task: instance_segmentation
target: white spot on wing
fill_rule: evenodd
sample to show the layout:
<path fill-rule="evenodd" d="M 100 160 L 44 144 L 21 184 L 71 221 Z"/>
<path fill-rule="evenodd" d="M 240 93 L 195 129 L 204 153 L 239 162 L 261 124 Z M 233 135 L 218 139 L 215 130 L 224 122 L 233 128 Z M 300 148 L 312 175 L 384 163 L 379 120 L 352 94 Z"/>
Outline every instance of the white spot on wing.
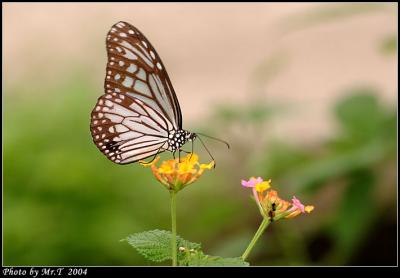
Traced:
<path fill-rule="evenodd" d="M 124 41 L 120 44 L 123 46 L 127 49 L 126 52 L 130 52 L 128 51 L 131 50 L 137 55 L 142 58 L 145 62 L 147 64 L 151 67 L 153 67 L 153 65 L 149 58 L 142 54 L 139 50 L 135 48 L 129 43 L 125 41 Z"/>
<path fill-rule="evenodd" d="M 132 139 L 137 137 L 141 135 L 142 135 L 142 134 L 132 131 L 128 131 L 130 132 L 126 132 L 119 135 L 119 138 L 122 140 Z"/>
<path fill-rule="evenodd" d="M 132 60 L 136 60 L 137 58 L 137 56 L 130 51 L 129 50 L 125 50 L 125 54 L 123 55 L 124 57 L 129 59 Z"/>
<path fill-rule="evenodd" d="M 131 87 L 133 83 L 133 79 L 130 77 L 126 76 L 123 82 L 122 81 L 122 85 L 124 85 L 124 86 L 129 88 Z"/>
<path fill-rule="evenodd" d="M 130 64 L 130 65 L 126 70 L 130 73 L 134 73 L 136 71 L 137 67 L 135 64 Z"/>
<path fill-rule="evenodd" d="M 145 115 L 146 113 L 138 104 L 134 102 L 135 103 L 132 103 L 129 107 L 135 111 L 140 114 Z"/>
<path fill-rule="evenodd" d="M 113 114 L 105 113 L 105 117 L 109 119 L 114 123 L 120 123 L 122 122 L 124 118 L 120 116 Z"/>
<path fill-rule="evenodd" d="M 113 108 L 113 112 L 116 114 L 120 115 L 124 117 L 133 117 L 138 116 L 138 114 L 118 104 L 115 104 Z"/>
<path fill-rule="evenodd" d="M 151 96 L 150 90 L 146 83 L 145 83 L 140 80 L 136 80 L 134 87 L 134 89 L 140 93 L 150 96 Z"/>
<path fill-rule="evenodd" d="M 117 125 L 116 124 L 116 128 L 115 126 L 117 132 L 121 133 L 129 131 L 129 129 L 125 126 L 121 124 Z"/>
<path fill-rule="evenodd" d="M 137 77 L 143 80 L 146 80 L 146 73 L 144 69 L 142 68 L 141 67 L 138 73 L 137 72 Z"/>
<path fill-rule="evenodd" d="M 137 140 L 133 140 L 133 142 L 129 142 L 120 146 L 121 151 L 128 151 L 134 148 L 138 148 L 151 147 L 155 144 L 161 144 L 163 140 L 164 139 L 159 138 L 156 140 L 151 140 L 150 142 L 146 142 L 138 143 Z M 153 138 L 155 137 L 150 137 Z"/>

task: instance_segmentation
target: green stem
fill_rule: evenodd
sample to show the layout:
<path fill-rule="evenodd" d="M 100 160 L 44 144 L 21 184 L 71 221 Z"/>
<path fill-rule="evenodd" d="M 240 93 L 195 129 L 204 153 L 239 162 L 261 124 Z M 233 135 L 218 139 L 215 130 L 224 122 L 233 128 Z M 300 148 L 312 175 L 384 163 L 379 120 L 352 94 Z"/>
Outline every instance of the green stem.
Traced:
<path fill-rule="evenodd" d="M 176 233 L 176 191 L 175 193 L 172 189 L 170 192 L 171 204 L 171 211 L 172 231 L 172 238 L 171 242 L 172 254 L 172 266 L 177 266 L 177 252 Z"/>
<path fill-rule="evenodd" d="M 258 229 L 250 243 L 245 251 L 241 257 L 243 261 L 244 260 L 245 261 L 259 238 L 270 223 L 270 219 L 268 218 L 264 218 Z"/>

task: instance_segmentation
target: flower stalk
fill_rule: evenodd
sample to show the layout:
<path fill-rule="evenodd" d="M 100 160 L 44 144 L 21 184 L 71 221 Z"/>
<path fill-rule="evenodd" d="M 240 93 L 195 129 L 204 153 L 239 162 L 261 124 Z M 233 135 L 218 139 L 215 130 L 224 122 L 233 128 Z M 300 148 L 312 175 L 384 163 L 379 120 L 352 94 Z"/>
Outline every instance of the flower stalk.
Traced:
<path fill-rule="evenodd" d="M 172 262 L 172 266 L 177 266 L 177 254 L 176 231 L 176 192 L 172 190 L 170 191 L 171 209 L 171 228 L 172 232 L 171 245 Z"/>
<path fill-rule="evenodd" d="M 242 180 L 241 183 L 243 187 L 252 189 L 252 193 L 262 216 L 263 216 L 263 220 L 250 243 L 241 257 L 245 261 L 259 238 L 271 222 L 275 222 L 282 219 L 288 219 L 293 218 L 301 214 L 307 213 L 307 214 L 314 210 L 314 206 L 310 205 L 303 205 L 294 195 L 291 202 L 279 198 L 277 191 L 271 189 L 271 179 L 265 181 L 260 177 L 256 178 L 252 177 L 248 180 Z"/>
<path fill-rule="evenodd" d="M 245 261 L 255 245 L 258 240 L 270 223 L 270 221 L 268 218 L 264 218 L 258 229 L 248 246 L 245 251 L 241 257 L 243 261 Z"/>

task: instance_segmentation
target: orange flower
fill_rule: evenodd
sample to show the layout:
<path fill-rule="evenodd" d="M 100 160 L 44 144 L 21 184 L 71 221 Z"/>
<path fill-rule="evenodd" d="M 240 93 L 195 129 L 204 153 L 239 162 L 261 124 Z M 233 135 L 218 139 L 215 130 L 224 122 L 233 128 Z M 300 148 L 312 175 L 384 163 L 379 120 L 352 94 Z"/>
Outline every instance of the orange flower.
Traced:
<path fill-rule="evenodd" d="M 199 161 L 198 155 L 194 153 L 186 155 L 188 156 L 182 158 L 180 162 L 176 159 L 172 159 L 164 161 L 161 163 L 160 167 L 155 166 L 161 157 L 157 157 L 152 163 L 146 163 L 140 162 L 145 168 L 150 166 L 153 173 L 157 180 L 163 184 L 168 190 L 172 190 L 176 192 L 180 191 L 180 190 L 199 179 L 206 169 L 211 169 L 214 165 L 214 160 L 207 164 L 200 164 Z"/>

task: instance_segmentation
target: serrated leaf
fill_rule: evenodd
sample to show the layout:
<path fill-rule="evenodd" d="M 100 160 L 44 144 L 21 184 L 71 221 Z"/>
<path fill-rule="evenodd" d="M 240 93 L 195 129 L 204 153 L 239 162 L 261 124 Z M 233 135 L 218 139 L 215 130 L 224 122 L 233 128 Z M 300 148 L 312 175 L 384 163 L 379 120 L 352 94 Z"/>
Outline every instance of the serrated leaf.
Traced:
<path fill-rule="evenodd" d="M 186 252 L 185 256 L 179 261 L 180 265 L 191 266 L 249 266 L 249 264 L 238 257 L 234 258 L 224 258 L 222 257 L 205 255 L 202 251 L 196 251 L 192 252 Z"/>
<path fill-rule="evenodd" d="M 129 236 L 125 240 L 132 246 L 142 255 L 146 258 L 153 261 L 158 262 L 164 261 L 172 258 L 171 251 L 171 232 L 163 230 L 154 230 L 133 234 Z M 177 236 L 177 250 L 180 247 L 184 247 L 189 250 L 198 250 L 201 248 L 200 244 L 190 242 L 181 238 L 182 237 Z M 183 255 L 178 253 L 178 259 Z"/>
<path fill-rule="evenodd" d="M 205 257 L 194 260 L 189 262 L 189 265 L 194 266 L 249 266 L 249 263 L 248 263 L 244 261 L 240 258 L 226 258 L 210 256 L 205 256 Z"/>

